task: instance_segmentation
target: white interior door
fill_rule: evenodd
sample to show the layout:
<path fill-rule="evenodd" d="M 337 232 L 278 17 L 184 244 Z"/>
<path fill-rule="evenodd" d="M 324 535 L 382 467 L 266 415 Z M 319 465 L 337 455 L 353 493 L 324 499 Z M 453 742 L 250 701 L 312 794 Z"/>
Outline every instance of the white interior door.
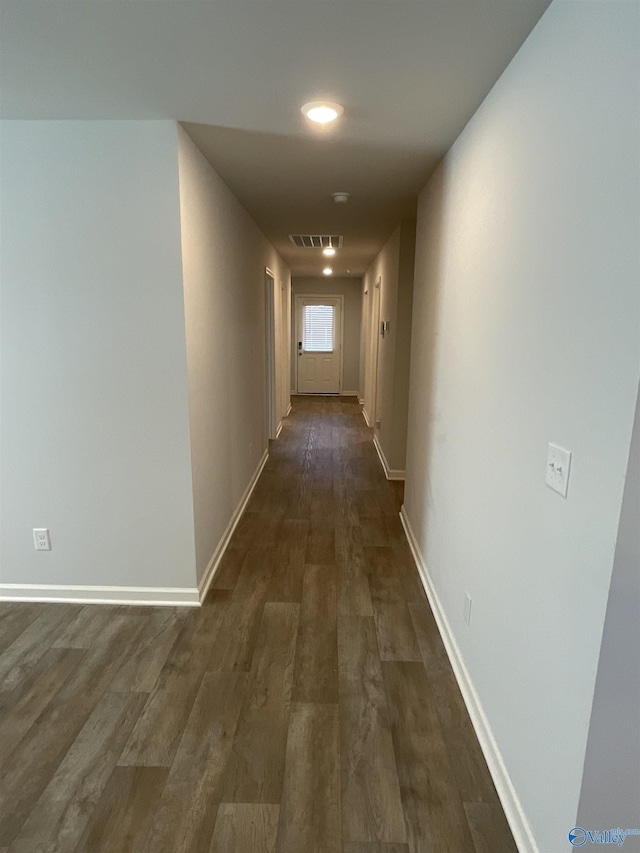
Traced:
<path fill-rule="evenodd" d="M 341 390 L 342 370 L 342 296 L 297 296 L 296 301 L 297 358 L 297 393 L 302 394 L 339 394 Z"/>

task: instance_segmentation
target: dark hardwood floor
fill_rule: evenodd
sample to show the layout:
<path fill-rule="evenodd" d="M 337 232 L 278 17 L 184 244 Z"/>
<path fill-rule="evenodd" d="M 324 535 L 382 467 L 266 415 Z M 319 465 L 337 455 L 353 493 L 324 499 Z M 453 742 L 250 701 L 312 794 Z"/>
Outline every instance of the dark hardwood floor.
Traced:
<path fill-rule="evenodd" d="M 513 853 L 516 849 L 430 611 L 398 517 L 403 485 L 386 481 L 358 405 L 353 398 L 297 398 L 221 565 L 205 604 L 200 610 L 24 604 L 0 604 L 0 853 L 126 853 L 492 853 Z"/>

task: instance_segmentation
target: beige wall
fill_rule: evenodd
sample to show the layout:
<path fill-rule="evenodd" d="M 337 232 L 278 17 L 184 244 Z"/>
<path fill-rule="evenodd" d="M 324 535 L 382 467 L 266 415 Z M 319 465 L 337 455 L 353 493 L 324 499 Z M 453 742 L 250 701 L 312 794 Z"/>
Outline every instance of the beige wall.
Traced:
<path fill-rule="evenodd" d="M 196 591 L 180 237 L 176 126 L 170 121 L 8 121 L 1 124 L 1 259 L 2 317 L 1 438 L 2 474 L 0 584 L 16 584 L 18 588 L 0 589 L 0 594 L 98 598 L 132 598 L 128 588 L 141 588 L 140 597 L 156 599 L 155 589 Z M 32 527 L 51 528 L 52 551 L 35 553 L 32 536 Z"/>
<path fill-rule="evenodd" d="M 508 811 L 523 826 L 523 848 L 558 853 L 568 847 L 567 835 L 576 817 L 640 373 L 638 234 L 640 230 L 638 6 L 631 3 L 553 3 L 419 195 L 405 512 L 422 555 L 421 560 L 516 794 Z M 566 500 L 544 485 L 548 442 L 555 442 L 574 452 Z M 616 666 L 637 666 L 637 649 L 629 649 Z M 465 590 L 472 596 L 471 623 L 462 618 Z"/>
<path fill-rule="evenodd" d="M 305 294 L 332 295 L 342 295 L 344 299 L 343 338 L 343 372 L 342 393 L 358 395 L 360 376 L 360 346 L 362 299 L 362 286 L 360 278 L 293 277 L 292 290 L 294 299 L 293 310 L 295 310 L 295 296 Z M 294 394 L 296 385 L 297 333 L 295 327 L 296 318 L 292 315 L 291 338 L 291 388 Z"/>
<path fill-rule="evenodd" d="M 275 309 L 278 344 L 276 356 L 277 421 L 285 415 L 288 396 L 289 344 L 281 339 L 288 329 L 290 272 L 256 225 L 184 131 L 179 127 L 179 171 L 189 402 L 197 572 L 200 580 L 267 447 L 265 272 L 267 266 L 275 277 Z"/>
<path fill-rule="evenodd" d="M 380 425 L 375 427 L 375 434 L 390 469 L 398 473 L 404 473 L 405 467 L 413 282 L 415 243 L 415 221 L 403 221 L 393 233 L 365 275 L 363 282 L 363 317 L 365 366 L 364 371 L 364 408 L 369 422 L 372 427 L 379 421 Z M 389 329 L 383 338 L 374 326 L 374 303 L 379 282 L 380 320 L 389 322 Z M 377 385 L 376 380 L 376 342 L 378 347 L 377 358 Z"/>

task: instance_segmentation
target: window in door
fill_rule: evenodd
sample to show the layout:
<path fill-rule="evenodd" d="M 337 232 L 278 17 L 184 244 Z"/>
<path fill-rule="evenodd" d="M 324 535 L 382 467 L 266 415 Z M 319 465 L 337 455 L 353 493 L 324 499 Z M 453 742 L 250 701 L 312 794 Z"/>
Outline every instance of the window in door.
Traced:
<path fill-rule="evenodd" d="M 331 305 L 305 305 L 303 321 L 303 349 L 307 352 L 334 352 L 335 307 Z"/>

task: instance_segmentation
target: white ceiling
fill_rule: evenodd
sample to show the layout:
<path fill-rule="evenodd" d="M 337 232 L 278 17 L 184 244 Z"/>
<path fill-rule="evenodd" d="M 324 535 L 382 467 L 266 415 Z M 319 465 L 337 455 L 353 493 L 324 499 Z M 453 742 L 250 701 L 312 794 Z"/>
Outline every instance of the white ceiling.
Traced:
<path fill-rule="evenodd" d="M 548 5 L 547 0 L 209 0 L 2 0 L 0 28 L 0 105 L 2 118 L 173 119 L 181 123 L 298 275 L 317 274 L 322 265 L 318 250 L 295 249 L 286 238 L 291 233 L 343 233 L 345 245 L 333 264 L 336 273 L 362 274 L 401 217 L 414 215 L 417 192 L 505 68 Z M 298 111 L 303 102 L 329 97 L 344 105 L 345 113 L 338 126 L 328 133 L 313 131 Z M 348 206 L 335 206 L 329 195 L 343 189 L 353 195 Z"/>

